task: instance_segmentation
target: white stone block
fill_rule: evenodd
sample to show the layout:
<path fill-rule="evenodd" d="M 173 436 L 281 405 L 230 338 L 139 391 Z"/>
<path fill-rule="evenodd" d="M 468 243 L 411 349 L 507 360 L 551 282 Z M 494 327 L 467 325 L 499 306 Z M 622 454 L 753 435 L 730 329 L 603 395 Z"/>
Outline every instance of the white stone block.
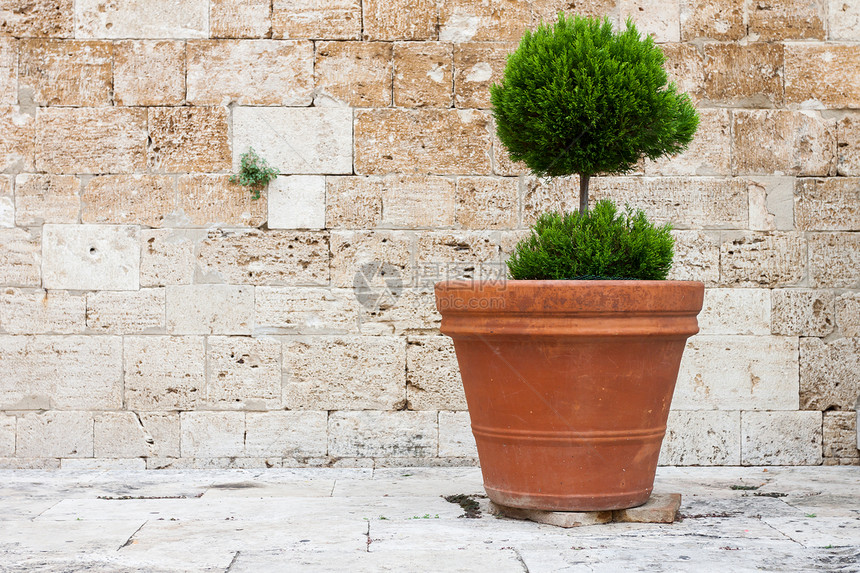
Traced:
<path fill-rule="evenodd" d="M 397 411 L 373 411 L 335 412 L 329 416 L 329 455 L 336 457 L 400 457 L 404 458 L 427 457 L 436 457 L 438 448 L 437 412 Z"/>
<path fill-rule="evenodd" d="M 5 228 L 11 228 L 15 226 L 15 208 L 12 184 L 13 180 L 11 176 L 0 175 L 0 227 Z"/>
<path fill-rule="evenodd" d="M 820 465 L 822 461 L 822 412 L 814 411 L 785 411 L 751 412 L 744 411 L 741 417 L 742 447 L 742 465 Z"/>
<path fill-rule="evenodd" d="M 694 411 L 672 410 L 669 415 L 666 434 L 662 446 L 659 463 L 663 465 L 687 465 L 706 466 L 739 465 L 741 460 L 740 411 Z"/>
<path fill-rule="evenodd" d="M 84 294 L 74 294 L 63 291 L 47 291 L 39 289 L 18 289 L 8 288 L 0 291 L 0 332 L 11 334 L 71 334 L 82 333 L 85 328 L 86 303 Z"/>
<path fill-rule="evenodd" d="M 324 411 L 280 411 L 263 413 L 249 412 L 246 416 L 246 427 L 245 450 L 247 456 L 270 457 L 288 457 L 297 458 L 315 456 L 325 456 L 327 449 L 327 425 L 328 413 Z"/>
<path fill-rule="evenodd" d="M 124 340 L 125 406 L 136 411 L 163 411 L 195 408 L 203 399 L 205 384 L 205 342 L 203 336 L 126 336 Z"/>
<path fill-rule="evenodd" d="M 93 457 L 93 416 L 87 412 L 74 411 L 62 412 L 53 411 L 41 413 L 28 413 L 20 417 L 17 424 L 17 453 L 19 457 L 39 458 L 52 457 L 56 458 Z"/>
<path fill-rule="evenodd" d="M 138 471 L 146 469 L 146 460 L 142 458 L 72 458 L 61 460 L 60 468 L 66 470 L 89 471 Z"/>
<path fill-rule="evenodd" d="M 16 435 L 16 418 L 13 416 L 0 415 L 0 457 L 11 457 L 15 455 Z"/>
<path fill-rule="evenodd" d="M 245 415 L 243 412 L 212 412 L 199 411 L 195 412 L 182 412 L 180 416 L 181 430 L 181 440 L 180 449 L 183 457 L 238 457 L 244 455 Z"/>
<path fill-rule="evenodd" d="M 262 338 L 211 336 L 207 342 L 207 369 L 206 402 L 209 406 L 220 409 L 266 410 L 279 408 L 281 404 L 282 383 L 281 378 L 281 344 L 278 340 L 270 338 Z"/>
<path fill-rule="evenodd" d="M 137 290 L 139 286 L 140 264 L 140 250 L 138 242 L 138 227 L 123 225 L 69 225 L 47 224 L 43 227 L 42 272 L 42 283 L 44 288 L 78 290 Z"/>
<path fill-rule="evenodd" d="M 706 289 L 702 311 L 698 317 L 700 333 L 705 334 L 722 334 L 767 335 L 771 333 L 771 310 L 770 289 L 721 288 L 719 289 Z"/>
<path fill-rule="evenodd" d="M 88 328 L 94 331 L 115 334 L 164 333 L 165 327 L 165 288 L 155 288 L 136 291 L 104 291 L 87 294 L 86 323 Z"/>
<path fill-rule="evenodd" d="M 167 287 L 166 299 L 167 315 L 167 330 L 172 334 L 251 334 L 253 327 L 254 295 L 252 286 L 215 285 L 181 285 Z"/>
<path fill-rule="evenodd" d="M 41 286 L 41 234 L 38 229 L 31 230 L 20 228 L 0 229 L 0 243 L 3 247 L 0 251 L 0 285 L 5 286 L 37 287 Z"/>
<path fill-rule="evenodd" d="M 268 189 L 268 227 L 272 229 L 325 229 L 326 186 L 324 176 L 297 175 L 297 176 L 283 176 L 270 183 Z"/>
<path fill-rule="evenodd" d="M 207 38 L 209 33 L 209 0 L 162 0 L 155 2 L 148 0 L 78 0 L 75 4 L 75 37 L 80 38 Z"/>
<path fill-rule="evenodd" d="M 353 289 L 336 289 L 289 287 L 257 287 L 255 293 L 255 325 L 257 332 L 288 334 L 332 334 L 355 333 L 358 329 L 358 303 Z"/>
<path fill-rule="evenodd" d="M 439 428 L 439 457 L 477 457 L 477 450 L 474 437 L 472 433 L 469 413 L 465 411 L 460 412 L 440 411 L 438 420 Z"/>
<path fill-rule="evenodd" d="M 94 424 L 94 455 L 98 458 L 131 458 L 161 456 L 179 456 L 179 430 L 180 426 L 178 413 L 163 413 L 145 412 L 137 414 L 133 412 L 109 412 L 95 415 Z"/>

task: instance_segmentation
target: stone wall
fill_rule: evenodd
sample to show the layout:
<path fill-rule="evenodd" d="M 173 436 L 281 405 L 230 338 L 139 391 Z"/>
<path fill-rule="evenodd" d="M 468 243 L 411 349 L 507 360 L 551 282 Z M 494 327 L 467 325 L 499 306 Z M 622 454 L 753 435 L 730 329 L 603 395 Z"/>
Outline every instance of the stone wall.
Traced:
<path fill-rule="evenodd" d="M 431 283 L 446 276 L 496 276 L 502 260 L 541 210 L 578 206 L 577 181 L 539 181 L 508 159 L 495 138 L 487 91 L 522 32 L 561 9 L 633 19 L 664 47 L 670 73 L 701 109 L 702 127 L 688 153 L 643 164 L 630 176 L 595 179 L 593 196 L 625 201 L 676 227 L 677 261 L 672 278 L 703 280 L 708 287 L 699 335 L 689 341 L 662 458 L 666 464 L 858 464 L 855 409 L 860 377 L 860 4 L 846 0 L 534 0 L 0 0 L 0 467 L 235 467 L 301 465 L 471 464 L 475 454 L 452 346 L 439 332 Z M 227 178 L 250 145 L 284 173 L 257 201 Z"/>

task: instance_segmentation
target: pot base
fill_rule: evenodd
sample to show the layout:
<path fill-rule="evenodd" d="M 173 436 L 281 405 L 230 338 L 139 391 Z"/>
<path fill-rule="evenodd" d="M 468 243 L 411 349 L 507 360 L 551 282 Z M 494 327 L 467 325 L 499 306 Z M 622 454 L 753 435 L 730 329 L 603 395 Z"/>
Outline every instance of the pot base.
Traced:
<path fill-rule="evenodd" d="M 626 491 L 622 494 L 593 496 L 594 495 L 555 495 L 551 494 L 543 495 L 538 492 L 526 493 L 496 489 L 485 485 L 485 489 L 490 500 L 497 505 L 501 506 L 552 512 L 584 512 L 603 511 L 634 508 L 645 504 L 651 496 L 652 488 L 639 491 Z"/>

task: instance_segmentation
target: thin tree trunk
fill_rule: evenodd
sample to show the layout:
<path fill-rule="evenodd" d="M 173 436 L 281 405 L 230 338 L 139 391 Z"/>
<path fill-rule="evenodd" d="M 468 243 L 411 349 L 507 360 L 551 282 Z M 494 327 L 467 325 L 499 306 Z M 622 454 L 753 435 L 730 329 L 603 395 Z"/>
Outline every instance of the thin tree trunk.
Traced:
<path fill-rule="evenodd" d="M 589 182 L 592 175 L 586 174 L 580 174 L 580 207 L 579 211 L 581 215 L 585 215 L 588 210 L 588 192 Z"/>

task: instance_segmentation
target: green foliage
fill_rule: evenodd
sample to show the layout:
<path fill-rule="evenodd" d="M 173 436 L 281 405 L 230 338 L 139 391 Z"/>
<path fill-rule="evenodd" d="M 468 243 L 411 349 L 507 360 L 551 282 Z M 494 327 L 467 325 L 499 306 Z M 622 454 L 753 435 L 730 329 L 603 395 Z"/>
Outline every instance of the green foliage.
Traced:
<path fill-rule="evenodd" d="M 533 226 L 531 235 L 518 243 L 508 263 L 511 278 L 522 280 L 607 279 L 629 279 L 658 280 L 665 279 L 672 264 L 674 242 L 669 224 L 657 227 L 648 221 L 641 210 L 634 211 L 628 206 L 622 214 L 611 201 L 601 200 L 586 214 L 549 212 L 541 215 Z"/>
<path fill-rule="evenodd" d="M 271 181 L 275 179 L 279 174 L 278 170 L 269 166 L 265 159 L 262 159 L 251 147 L 249 150 L 241 156 L 239 173 L 230 177 L 230 181 L 250 188 L 251 190 L 253 199 L 259 199 L 261 190 Z"/>
<path fill-rule="evenodd" d="M 578 17 L 568 18 L 561 12 L 557 24 L 543 24 L 534 32 L 526 32 L 517 50 L 509 56 L 502 81 L 490 88 L 498 135 L 514 160 L 522 160 L 538 176 L 562 176 L 577 173 L 584 175 L 584 189 L 587 194 L 587 176 L 599 173 L 620 173 L 630 171 L 642 156 L 652 159 L 682 151 L 690 143 L 698 125 L 698 116 L 687 94 L 679 94 L 675 85 L 667 82 L 663 53 L 650 37 L 642 38 L 629 18 L 624 32 L 613 32 L 610 21 Z"/>

